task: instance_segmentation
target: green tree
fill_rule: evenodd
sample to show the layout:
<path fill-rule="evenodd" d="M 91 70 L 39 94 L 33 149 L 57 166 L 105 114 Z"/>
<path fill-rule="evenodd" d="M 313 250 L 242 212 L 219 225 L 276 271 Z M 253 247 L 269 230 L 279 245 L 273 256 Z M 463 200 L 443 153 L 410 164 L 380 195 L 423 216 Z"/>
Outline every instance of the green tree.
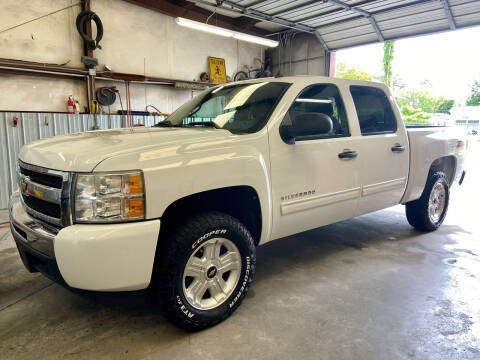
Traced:
<path fill-rule="evenodd" d="M 408 106 L 414 109 L 419 109 L 426 113 L 445 113 L 449 111 L 454 104 L 454 100 L 447 99 L 443 97 L 438 97 L 434 96 L 426 91 L 412 90 L 402 92 L 398 95 L 396 99 L 398 104 L 401 108 L 404 106 Z"/>
<path fill-rule="evenodd" d="M 366 72 L 360 71 L 352 67 L 347 66 L 347 64 L 343 63 L 341 63 L 337 65 L 336 77 L 339 78 L 353 79 L 358 80 L 371 81 L 375 79 L 376 79 L 376 77 Z"/>
<path fill-rule="evenodd" d="M 401 109 L 401 112 L 404 123 L 408 125 L 408 124 L 412 125 L 419 124 L 428 124 L 431 116 L 423 112 L 422 110 L 411 107 L 407 105 L 403 105 Z"/>
<path fill-rule="evenodd" d="M 466 105 L 469 106 L 480 105 L 480 81 L 476 80 L 475 80 L 473 85 L 471 89 L 471 93 L 468 99 L 467 98 Z"/>
<path fill-rule="evenodd" d="M 382 80 L 387 86 L 391 87 L 392 85 L 392 63 L 394 56 L 394 48 L 395 42 L 393 41 L 387 41 L 383 43 L 385 44 L 384 45 L 383 67 L 384 73 L 382 79 Z"/>
<path fill-rule="evenodd" d="M 440 113 L 445 113 L 449 112 L 452 107 L 454 106 L 455 102 L 456 101 L 452 100 L 445 99 L 442 97 L 439 99 L 443 99 L 438 105 L 435 112 Z"/>

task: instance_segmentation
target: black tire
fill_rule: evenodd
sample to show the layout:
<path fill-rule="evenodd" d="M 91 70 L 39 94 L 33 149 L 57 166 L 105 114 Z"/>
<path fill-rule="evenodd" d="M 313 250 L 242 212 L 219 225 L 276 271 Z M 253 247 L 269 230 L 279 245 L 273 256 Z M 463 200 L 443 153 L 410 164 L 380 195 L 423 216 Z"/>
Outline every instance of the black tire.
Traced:
<path fill-rule="evenodd" d="M 447 212 L 449 203 L 449 186 L 445 173 L 438 171 L 440 172 L 430 173 L 425 187 L 421 197 L 417 200 L 406 203 L 406 213 L 407 219 L 410 225 L 419 230 L 426 231 L 432 231 L 438 229 L 443 222 Z M 437 221 L 432 221 L 429 215 L 429 201 L 430 195 L 434 187 L 438 182 L 443 186 L 445 191 L 444 206 L 443 211 Z"/>
<path fill-rule="evenodd" d="M 248 74 L 244 71 L 240 71 L 236 73 L 234 77 L 234 81 L 238 81 L 247 80 L 249 78 Z"/>
<path fill-rule="evenodd" d="M 232 314 L 241 303 L 247 293 L 254 276 L 256 255 L 254 242 L 248 230 L 236 219 L 226 214 L 217 212 L 210 212 L 196 216 L 172 232 L 165 240 L 160 262 L 157 267 L 153 286 L 155 297 L 168 319 L 179 327 L 188 331 L 197 331 L 217 324 Z M 206 310 L 200 310 L 190 304 L 184 293 L 183 287 L 184 283 L 183 272 L 189 258 L 201 248 L 203 244 L 213 238 L 224 238 L 233 242 L 239 251 L 242 264 L 238 281 L 232 293 L 221 304 L 214 308 Z"/>

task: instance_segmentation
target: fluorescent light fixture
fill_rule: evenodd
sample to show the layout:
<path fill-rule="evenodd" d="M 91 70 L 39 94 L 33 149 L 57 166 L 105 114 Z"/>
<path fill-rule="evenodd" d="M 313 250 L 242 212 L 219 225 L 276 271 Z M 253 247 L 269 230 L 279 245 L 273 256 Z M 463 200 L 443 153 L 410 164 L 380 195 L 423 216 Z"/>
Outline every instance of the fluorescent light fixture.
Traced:
<path fill-rule="evenodd" d="M 277 47 L 279 43 L 276 41 L 255 36 L 247 34 L 241 33 L 234 33 L 233 37 L 236 39 L 262 45 L 269 47 Z"/>
<path fill-rule="evenodd" d="M 179 17 L 176 20 L 177 24 L 183 26 L 202 31 L 225 37 L 233 37 L 233 32 L 229 30 L 214 26 L 198 22 L 183 18 Z"/>
<path fill-rule="evenodd" d="M 298 102 L 311 103 L 331 103 L 334 101 L 327 99 L 316 99 L 302 98 L 298 98 L 294 101 Z"/>
<path fill-rule="evenodd" d="M 238 40 L 245 41 L 269 47 L 277 47 L 280 42 L 260 37 L 238 32 L 207 24 L 195 21 L 190 20 L 185 18 L 177 17 L 176 20 L 177 24 L 183 26 L 221 36 L 228 37 L 232 37 Z"/>

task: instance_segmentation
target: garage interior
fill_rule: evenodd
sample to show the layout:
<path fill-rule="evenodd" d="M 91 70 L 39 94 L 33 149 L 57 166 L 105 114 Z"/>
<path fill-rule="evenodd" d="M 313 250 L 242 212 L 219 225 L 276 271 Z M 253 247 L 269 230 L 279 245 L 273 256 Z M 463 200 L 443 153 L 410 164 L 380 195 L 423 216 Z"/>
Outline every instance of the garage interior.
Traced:
<path fill-rule="evenodd" d="M 202 73 L 208 73 L 207 57 L 224 58 L 227 76 L 233 80 L 238 72 L 267 64 L 273 76 L 312 75 L 335 76 L 335 52 L 346 48 L 471 27 L 480 25 L 480 1 L 464 0 L 294 0 L 157 1 L 153 0 L 19 0 L 0 3 L 0 227 L 0 353 L 2 359 L 72 358 L 123 359 L 197 358 L 202 359 L 248 358 L 261 359 L 480 359 L 480 245 L 473 199 L 480 200 L 480 171 L 472 161 L 462 187 L 453 186 L 449 214 L 440 230 L 430 233 L 417 232 L 407 223 L 402 205 L 267 243 L 258 248 L 256 278 L 243 304 L 231 318 L 215 327 L 196 333 L 187 333 L 168 323 L 142 290 L 130 294 L 70 292 L 39 274 L 30 274 L 22 264 L 8 226 L 8 198 L 16 188 L 15 171 L 20 148 L 31 141 L 80 131 L 155 124 L 213 83 L 202 81 Z M 275 48 L 179 26 L 178 17 L 279 42 Z M 102 20 L 104 37 L 94 45 L 83 39 L 76 28 L 76 17 L 83 10 L 91 10 Z M 110 105 L 98 105 L 98 89 L 114 87 L 117 99 Z M 469 157 L 476 160 L 480 155 L 479 141 L 470 141 Z M 84 32 L 93 39 L 99 28 L 88 22 Z M 73 115 L 70 108 L 69 95 L 73 100 Z"/>

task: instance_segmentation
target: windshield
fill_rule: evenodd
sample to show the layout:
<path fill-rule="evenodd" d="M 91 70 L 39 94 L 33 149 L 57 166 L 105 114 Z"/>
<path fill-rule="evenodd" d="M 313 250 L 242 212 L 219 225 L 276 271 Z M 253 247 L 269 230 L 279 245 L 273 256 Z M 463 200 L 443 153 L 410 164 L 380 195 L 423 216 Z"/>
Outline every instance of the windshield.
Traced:
<path fill-rule="evenodd" d="M 252 133 L 261 129 L 265 124 L 278 101 L 290 84 L 281 82 L 262 82 L 221 86 L 203 92 L 182 106 L 165 120 L 154 126 L 194 127 L 212 127 L 226 129 L 233 133 Z"/>

